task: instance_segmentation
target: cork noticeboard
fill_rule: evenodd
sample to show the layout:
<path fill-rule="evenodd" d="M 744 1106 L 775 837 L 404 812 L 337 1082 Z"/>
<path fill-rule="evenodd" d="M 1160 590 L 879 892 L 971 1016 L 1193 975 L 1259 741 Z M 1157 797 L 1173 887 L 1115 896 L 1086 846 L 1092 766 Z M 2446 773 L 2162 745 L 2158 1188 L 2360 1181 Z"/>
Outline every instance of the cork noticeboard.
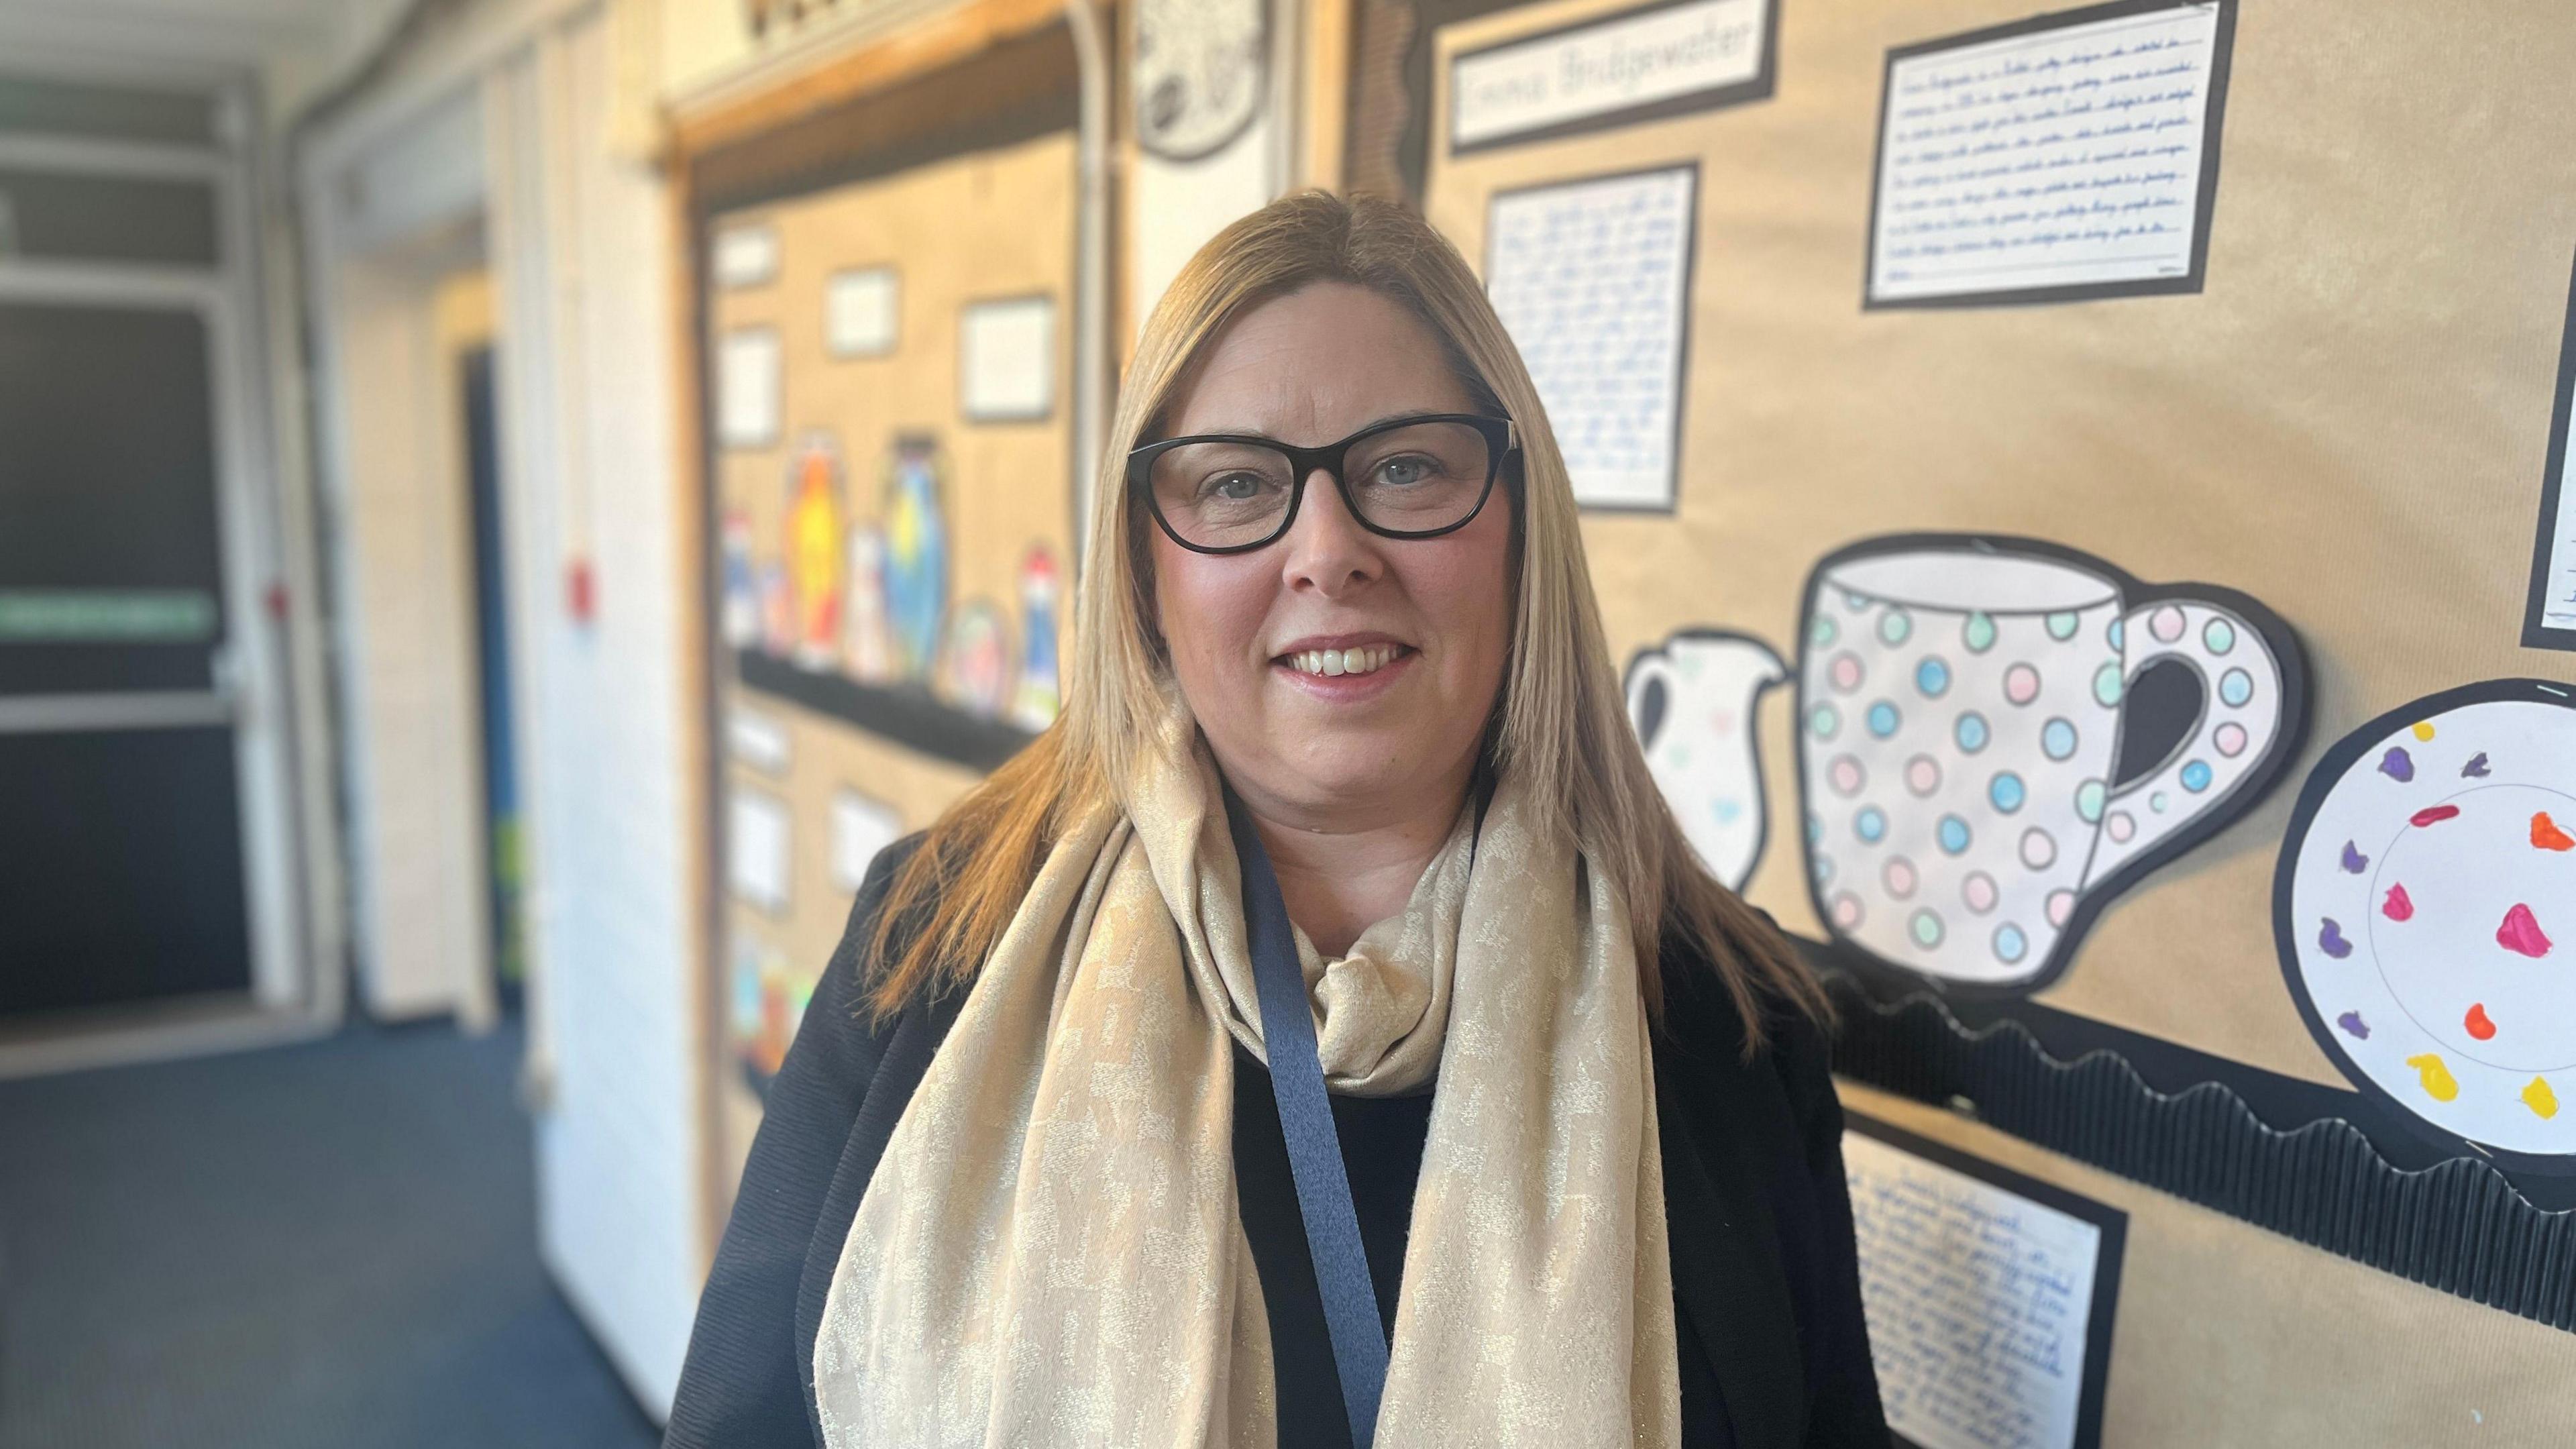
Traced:
<path fill-rule="evenodd" d="M 2576 59 L 2576 33 L 2540 2 L 2485 6 L 2479 23 L 2297 0 L 2224 10 L 2223 115 L 2189 182 L 2197 211 L 2178 284 L 2041 300 L 1985 297 L 1933 308 L 1869 306 L 1872 224 L 1890 60 L 2034 19 L 2042 8 L 1973 0 L 1780 7 L 1773 87 L 1761 100 L 1553 139 L 1454 152 L 1443 144 L 1454 59 L 1639 10 L 1638 0 L 1419 0 L 1415 46 L 1391 72 L 1407 114 L 1388 173 L 1414 180 L 1424 212 L 1481 266 L 1498 197 L 1683 166 L 1697 174 L 1671 511 L 1586 510 L 1585 537 L 1613 651 L 1665 674 L 1687 653 L 1739 697 L 1705 700 L 1707 715 L 1751 721 L 1733 743 L 1758 790 L 1738 793 L 1726 837 L 1768 841 L 1742 877 L 1745 896 L 1818 944 L 1838 934 L 1801 837 L 1815 781 L 1804 776 L 1792 708 L 1809 645 L 1820 565 L 1853 545 L 1913 537 L 1994 542 L 2180 599 L 2195 641 L 2262 639 L 2303 688 L 2273 773 L 2225 819 L 2106 901 L 2064 959 L 1996 998 L 1918 983 L 1901 1012 L 1884 992 L 1857 997 L 1846 1053 L 1882 1062 L 1913 1091 L 1967 1097 L 2014 1131 L 2309 1242 L 2564 1327 L 2576 1326 L 2576 1292 L 2558 1278 L 2522 1287 L 2440 1254 L 2510 1222 L 2511 1251 L 2558 1251 L 2576 1179 L 2518 1164 L 2508 1173 L 2362 1094 L 2310 1034 L 2275 954 L 2273 882 L 2301 783 L 2342 736 L 2409 702 L 2490 678 L 2576 685 L 2564 655 L 2523 646 L 2539 480 L 2563 467 L 2550 452 L 2576 220 L 2576 119 L 2549 99 Z M 2380 1218 L 2332 1209 L 2338 1188 L 2291 1168 L 2281 1134 L 2304 1128 L 2319 1161 L 2362 1163 L 2438 1229 L 2422 1251 L 2390 1252 Z M 2209 600 L 2235 604 L 2228 629 L 2210 635 Z M 1354 122 L 1391 104 L 1355 95 Z"/>

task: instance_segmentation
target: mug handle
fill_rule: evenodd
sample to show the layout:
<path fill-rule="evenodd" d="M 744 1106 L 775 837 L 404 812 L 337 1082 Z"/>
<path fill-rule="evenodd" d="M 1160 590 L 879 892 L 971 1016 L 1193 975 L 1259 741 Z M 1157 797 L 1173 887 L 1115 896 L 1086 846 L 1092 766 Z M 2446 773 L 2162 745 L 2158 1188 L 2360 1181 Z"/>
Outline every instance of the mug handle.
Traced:
<path fill-rule="evenodd" d="M 1643 710 L 1646 692 L 1650 684 L 1659 680 L 1665 685 L 1666 707 L 1655 734 L 1660 735 L 1663 726 L 1670 722 L 1678 692 L 1675 686 L 1675 675 L 1669 656 L 1660 649 L 1639 654 L 1631 663 L 1625 685 L 1627 713 L 1632 730 L 1638 735 L 1641 750 L 1651 750 L 1655 741 L 1644 728 Z"/>
<path fill-rule="evenodd" d="M 2148 666 L 2162 659 L 2179 659 L 2196 669 L 2203 686 L 2203 711 L 2189 739 L 2155 770 L 2106 792 L 2094 850 L 2079 890 L 2090 888 L 2185 826 L 2237 801 L 2236 784 L 2266 761 L 2287 720 L 2282 667 L 2265 636 L 2236 610 L 2208 598 L 2179 593 L 2137 605 L 2122 616 L 2121 708 L 2126 728 L 2127 688 Z"/>

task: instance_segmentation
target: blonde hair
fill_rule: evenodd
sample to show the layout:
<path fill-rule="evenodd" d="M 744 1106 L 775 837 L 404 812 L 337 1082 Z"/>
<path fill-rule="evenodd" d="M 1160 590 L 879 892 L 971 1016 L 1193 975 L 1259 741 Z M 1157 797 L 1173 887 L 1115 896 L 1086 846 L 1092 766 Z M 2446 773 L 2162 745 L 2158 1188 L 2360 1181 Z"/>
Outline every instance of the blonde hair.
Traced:
<path fill-rule="evenodd" d="M 1516 420 L 1522 439 L 1518 587 L 1511 647 L 1484 767 L 1516 772 L 1549 815 L 1540 828 L 1569 831 L 1585 859 L 1629 904 L 1643 996 L 1661 1019 L 1660 950 L 1685 946 L 1708 962 L 1742 1018 L 1748 1056 L 1764 1040 L 1768 1007 L 1783 1004 L 1823 1020 L 1827 999 L 1775 927 L 1701 869 L 1651 778 L 1626 714 L 1595 602 L 1569 478 L 1531 379 L 1476 278 L 1454 248 L 1424 220 L 1391 201 L 1310 191 L 1282 199 L 1233 223 L 1201 249 L 1172 281 L 1144 327 L 1097 473 L 1061 718 L 942 816 L 892 879 L 871 946 L 871 1007 L 882 1015 L 928 990 L 969 980 L 1010 922 L 1054 838 L 1085 811 L 1120 798 L 1123 765 L 1146 749 L 1173 686 L 1154 624 L 1143 519 L 1128 494 L 1125 458 L 1163 413 L 1204 348 L 1244 309 L 1320 281 L 1355 283 L 1407 307 L 1442 341 L 1468 395 Z"/>

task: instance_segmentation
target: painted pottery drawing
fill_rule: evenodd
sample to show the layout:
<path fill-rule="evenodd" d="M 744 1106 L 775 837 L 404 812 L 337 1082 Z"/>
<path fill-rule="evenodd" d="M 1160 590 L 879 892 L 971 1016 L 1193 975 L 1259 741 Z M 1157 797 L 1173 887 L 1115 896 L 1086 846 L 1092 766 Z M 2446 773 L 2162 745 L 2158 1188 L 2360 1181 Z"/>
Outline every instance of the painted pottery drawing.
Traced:
<path fill-rule="evenodd" d="M 2561 1114 L 2576 1086 L 2576 687 L 2536 680 L 2495 680 L 2421 698 L 2366 724 L 2331 747 L 2311 773 L 2284 841 L 2275 879 L 2274 928 L 2284 974 L 2314 1038 L 2357 1085 L 2442 1133 L 2576 1169 L 2576 1112 Z"/>
<path fill-rule="evenodd" d="M 1761 856 L 1765 837 L 1765 817 L 1755 745 L 1754 710 L 1761 694 L 1787 677 L 1786 667 L 1770 646 L 1750 636 L 1718 630 L 1687 630 L 1633 657 L 1626 673 L 1625 690 L 1631 723 L 1638 733 L 1653 776 L 1703 865 L 1723 884 L 1738 890 L 1748 881 Z"/>
<path fill-rule="evenodd" d="M 2037 540 L 1955 535 L 1912 535 L 1868 540 L 1825 557 L 1806 588 L 1796 722 L 1811 894 L 1831 932 L 1881 963 L 1951 983 L 2028 990 L 2063 970 L 2095 915 L 2120 889 L 2240 815 L 2271 782 L 2295 743 L 2304 708 L 2303 675 L 2288 627 L 2250 598 L 2210 586 L 2148 586 L 2103 560 Z"/>

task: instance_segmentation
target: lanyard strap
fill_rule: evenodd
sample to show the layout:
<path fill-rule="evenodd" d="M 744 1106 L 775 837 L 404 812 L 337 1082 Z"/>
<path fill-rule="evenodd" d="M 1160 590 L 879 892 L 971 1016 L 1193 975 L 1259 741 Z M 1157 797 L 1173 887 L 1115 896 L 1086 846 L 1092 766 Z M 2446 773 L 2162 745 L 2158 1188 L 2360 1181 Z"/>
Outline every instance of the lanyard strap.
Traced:
<path fill-rule="evenodd" d="M 1321 1068 L 1311 1009 L 1283 897 L 1249 817 L 1228 790 L 1229 822 L 1243 877 L 1243 905 L 1274 1095 L 1355 1449 L 1371 1449 L 1389 1352 Z"/>

